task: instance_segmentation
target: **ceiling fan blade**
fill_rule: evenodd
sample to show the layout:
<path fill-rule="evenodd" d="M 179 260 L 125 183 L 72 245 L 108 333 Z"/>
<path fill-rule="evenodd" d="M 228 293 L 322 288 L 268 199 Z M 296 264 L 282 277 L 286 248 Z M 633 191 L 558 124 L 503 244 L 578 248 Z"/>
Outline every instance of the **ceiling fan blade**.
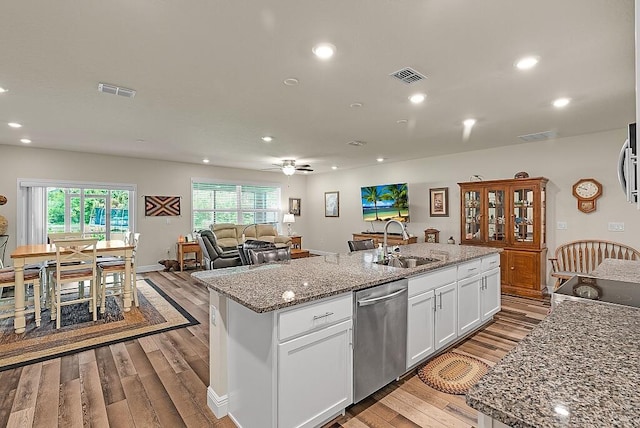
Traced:
<path fill-rule="evenodd" d="M 312 172 L 313 170 L 312 168 L 308 167 L 296 167 L 296 170 L 299 171 L 305 171 Z"/>
<path fill-rule="evenodd" d="M 296 165 L 297 168 L 308 168 L 312 167 L 308 164 L 303 164 L 299 165 Z"/>

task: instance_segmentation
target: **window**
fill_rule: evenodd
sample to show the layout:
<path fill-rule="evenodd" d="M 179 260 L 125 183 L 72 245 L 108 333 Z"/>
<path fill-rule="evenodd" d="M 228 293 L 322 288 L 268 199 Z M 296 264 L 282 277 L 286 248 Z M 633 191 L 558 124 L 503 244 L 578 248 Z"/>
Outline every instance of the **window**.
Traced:
<path fill-rule="evenodd" d="M 263 223 L 278 223 L 280 208 L 280 187 L 273 186 L 203 182 L 199 180 L 192 180 L 192 209 L 193 217 L 192 222 L 194 230 L 207 229 L 211 224 L 224 223 L 244 224 Z"/>
<path fill-rule="evenodd" d="M 19 245 L 45 243 L 48 233 L 61 232 L 82 232 L 86 235 L 102 239 L 110 239 L 112 233 L 134 230 L 134 216 L 136 186 L 130 184 L 44 180 L 18 179 L 19 194 L 17 231 Z"/>

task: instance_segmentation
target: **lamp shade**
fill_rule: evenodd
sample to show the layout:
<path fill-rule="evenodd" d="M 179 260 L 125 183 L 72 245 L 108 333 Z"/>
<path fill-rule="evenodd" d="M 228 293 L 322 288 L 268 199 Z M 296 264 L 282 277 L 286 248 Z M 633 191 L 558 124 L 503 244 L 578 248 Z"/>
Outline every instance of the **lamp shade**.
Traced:
<path fill-rule="evenodd" d="M 284 214 L 283 221 L 283 223 L 295 223 L 295 218 L 294 214 L 288 213 L 286 214 Z"/>

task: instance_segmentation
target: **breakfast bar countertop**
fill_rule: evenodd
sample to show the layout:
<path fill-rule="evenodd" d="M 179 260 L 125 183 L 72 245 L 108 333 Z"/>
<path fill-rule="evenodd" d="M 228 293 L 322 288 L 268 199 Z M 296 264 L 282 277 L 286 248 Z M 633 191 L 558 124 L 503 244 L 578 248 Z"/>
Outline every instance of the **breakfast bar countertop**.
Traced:
<path fill-rule="evenodd" d="M 375 264 L 375 250 L 319 256 L 256 266 L 243 266 L 196 272 L 191 275 L 196 281 L 258 313 L 267 312 L 315 300 L 404 278 L 492 254 L 498 254 L 501 250 L 496 248 L 443 244 L 422 243 L 400 246 L 400 255 L 407 257 L 428 257 L 440 260 L 411 268 L 399 268 Z"/>
<path fill-rule="evenodd" d="M 564 301 L 546 318 L 467 393 L 466 400 L 471 407 L 491 418 L 513 427 L 571 427 L 638 426 L 640 403 L 640 309 L 586 301 Z M 640 282 L 640 262 L 606 259 L 590 274 L 597 277 L 632 282 Z"/>

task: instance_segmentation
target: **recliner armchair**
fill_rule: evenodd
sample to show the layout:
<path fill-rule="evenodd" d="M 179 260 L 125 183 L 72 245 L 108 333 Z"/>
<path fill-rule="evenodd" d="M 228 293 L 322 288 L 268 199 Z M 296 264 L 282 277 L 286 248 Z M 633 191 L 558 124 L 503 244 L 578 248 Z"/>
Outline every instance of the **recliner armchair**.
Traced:
<path fill-rule="evenodd" d="M 202 251 L 203 262 L 206 270 L 238 266 L 242 264 L 238 250 L 230 250 L 224 251 L 217 243 L 214 234 L 209 230 L 200 230 L 198 238 L 198 242 Z"/>
<path fill-rule="evenodd" d="M 276 245 L 271 242 L 251 239 L 246 241 L 238 246 L 240 257 L 243 265 L 248 265 L 252 264 L 249 255 L 249 250 L 260 250 L 275 249 Z"/>

